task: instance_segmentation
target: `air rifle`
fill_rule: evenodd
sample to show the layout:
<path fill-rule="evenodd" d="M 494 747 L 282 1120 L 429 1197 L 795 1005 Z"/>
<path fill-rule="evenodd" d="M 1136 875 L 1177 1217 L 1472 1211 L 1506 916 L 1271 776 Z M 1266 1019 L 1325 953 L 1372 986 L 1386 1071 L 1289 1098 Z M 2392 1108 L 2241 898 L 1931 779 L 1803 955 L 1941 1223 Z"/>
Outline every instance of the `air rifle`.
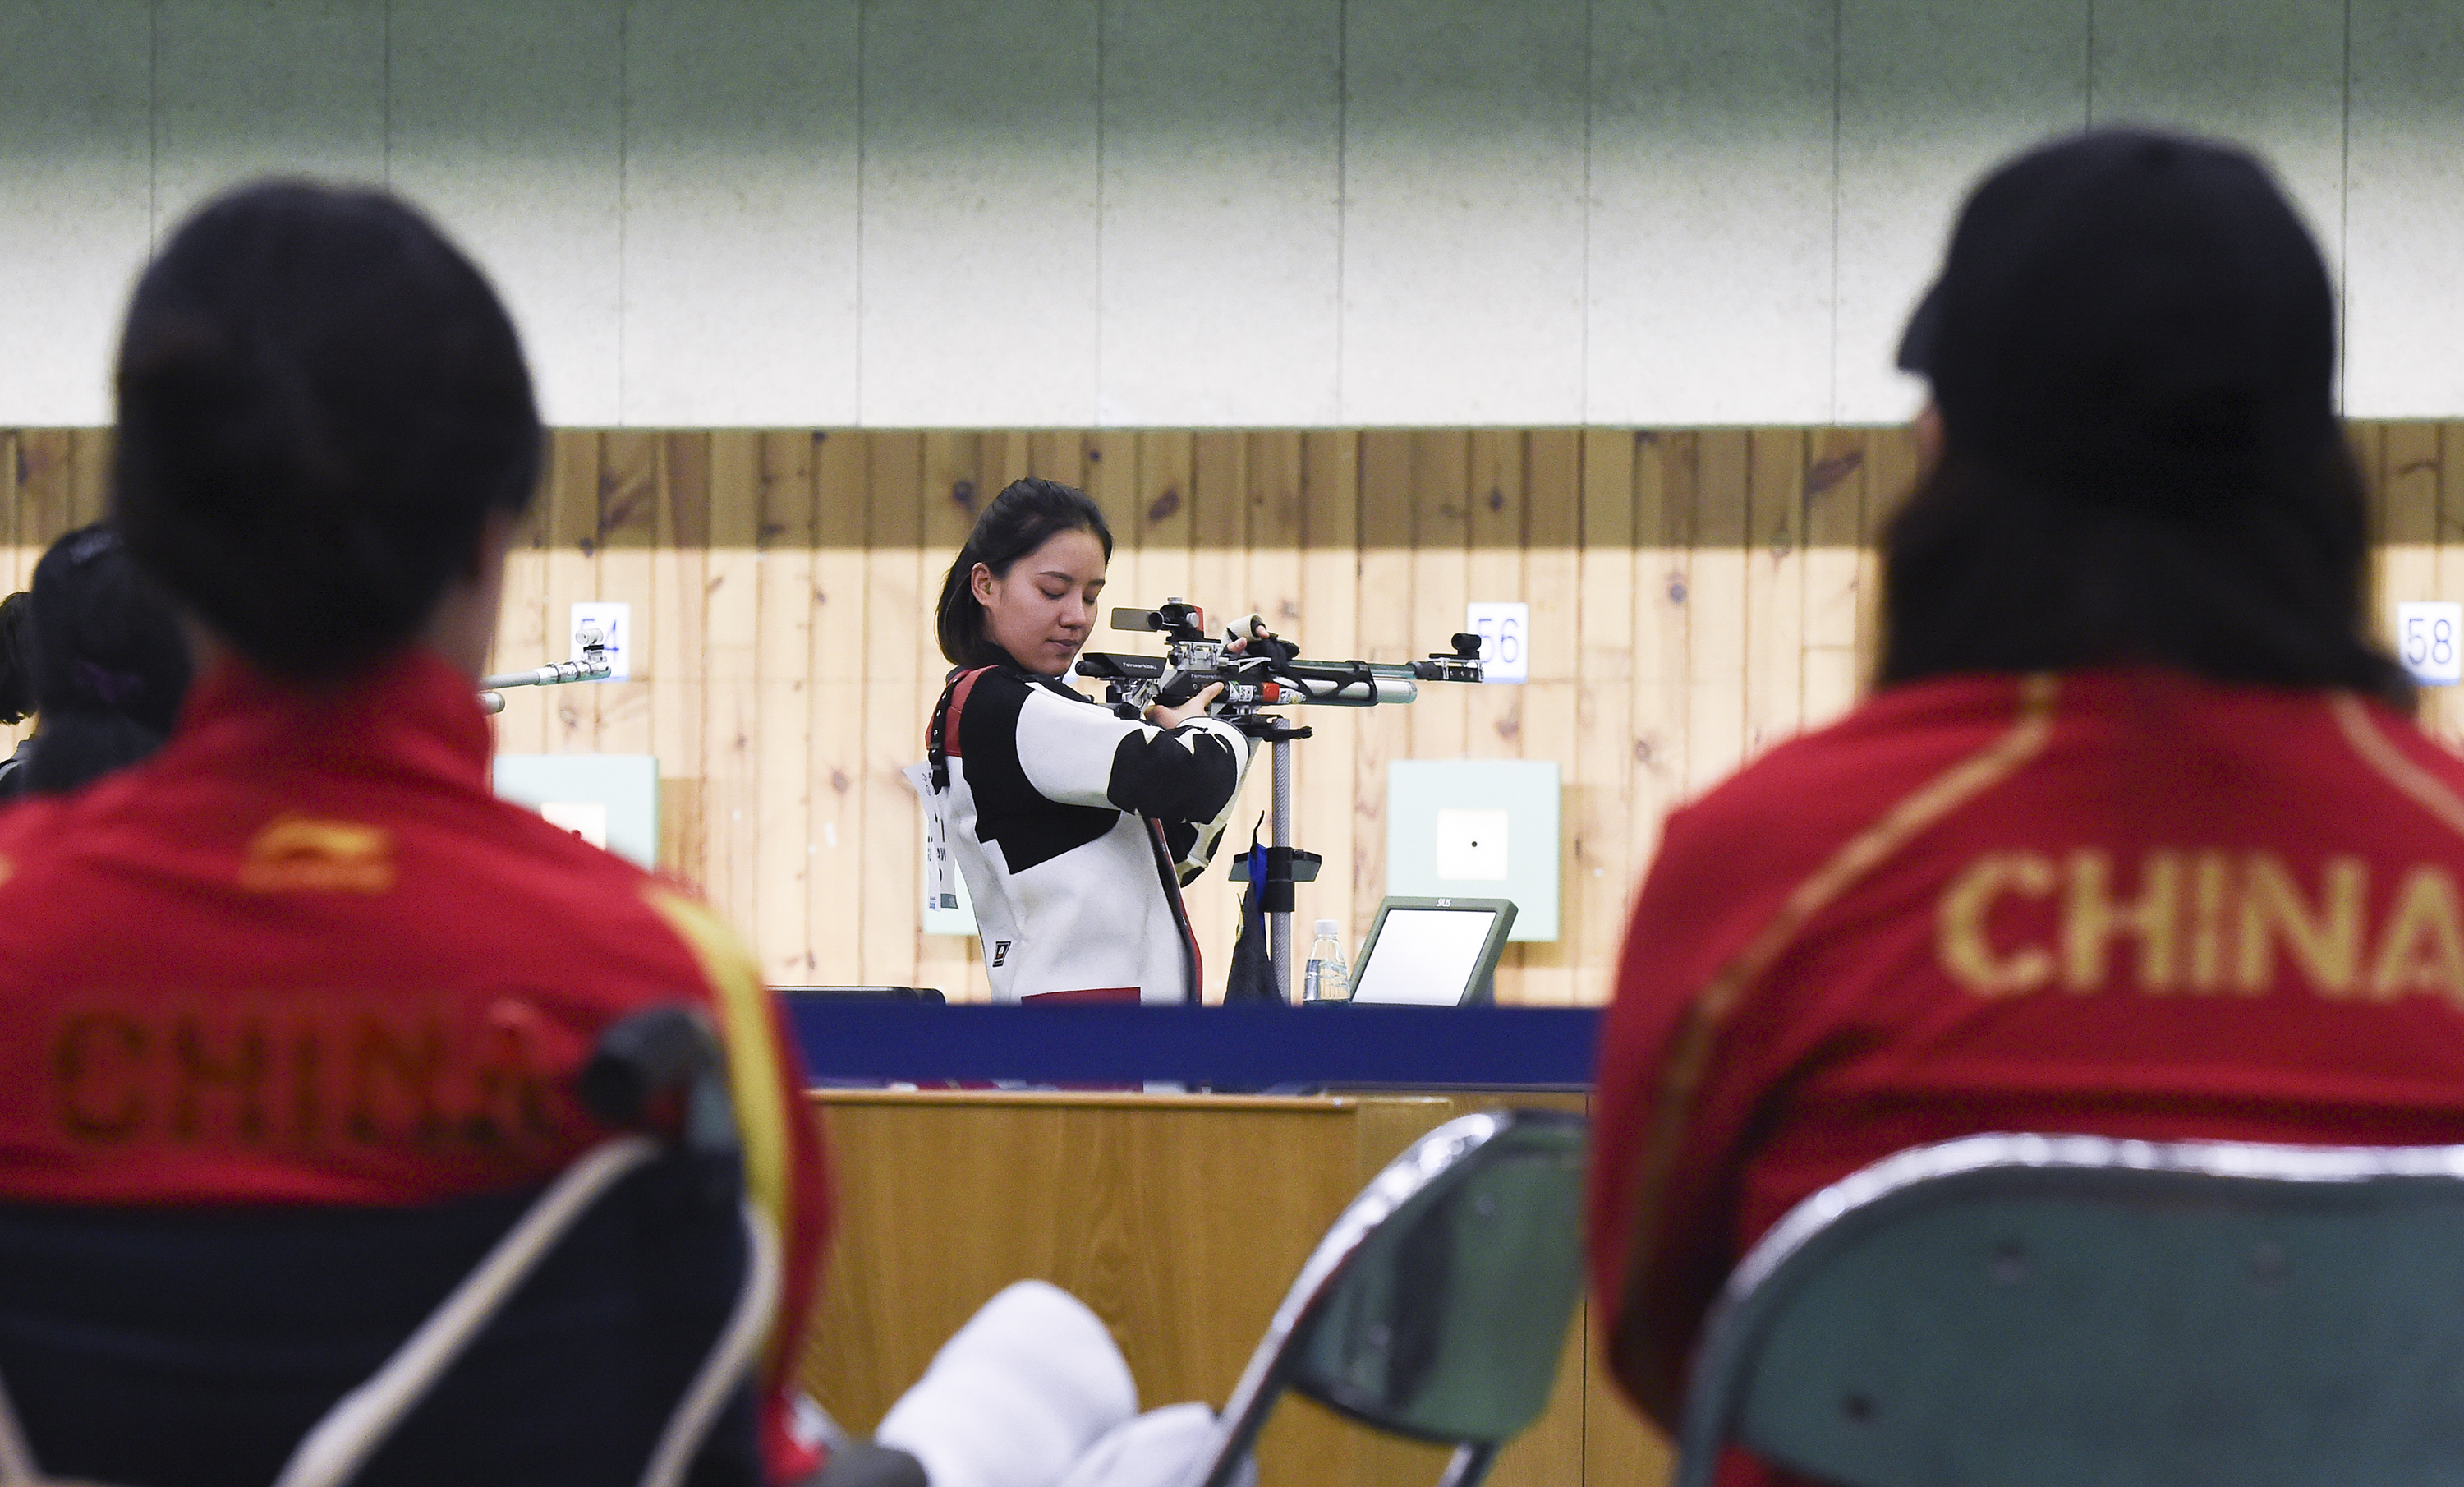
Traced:
<path fill-rule="evenodd" d="M 1250 722 L 1260 709 L 1304 704 L 1359 707 L 1412 702 L 1421 681 L 1481 682 L 1480 636 L 1466 633 L 1452 635 L 1453 654 L 1434 654 L 1425 660 L 1402 664 L 1302 659 L 1292 645 L 1266 634 L 1256 615 L 1239 628 L 1252 632 L 1241 653 L 1230 651 L 1231 639 L 1211 637 L 1204 629 L 1202 610 L 1177 597 L 1154 610 L 1115 609 L 1111 619 L 1114 631 L 1163 633 L 1167 652 L 1162 657 L 1101 653 L 1081 654 L 1077 674 L 1108 684 L 1107 700 L 1128 717 L 1140 717 L 1151 705 L 1180 706 L 1208 686 L 1220 683 L 1225 690 L 1207 711 L 1259 738 L 1273 738 L 1284 725 L 1280 719 Z"/>
<path fill-rule="evenodd" d="M 1199 609 L 1175 597 L 1154 610 L 1116 609 L 1111 619 L 1114 631 L 1163 633 L 1167 652 L 1162 657 L 1098 653 L 1080 655 L 1076 674 L 1107 683 L 1107 701 L 1126 718 L 1140 719 L 1151 705 L 1178 707 L 1214 683 L 1224 687 L 1207 713 L 1272 745 L 1271 835 L 1262 903 L 1269 923 L 1269 957 L 1277 991 L 1288 1002 L 1291 983 L 1290 921 L 1296 882 L 1313 880 L 1320 858 L 1291 847 L 1291 744 L 1312 733 L 1270 709 L 1301 704 L 1359 707 L 1411 703 L 1420 682 L 1482 682 L 1481 636 L 1463 632 L 1450 636 L 1453 654 L 1433 654 L 1425 660 L 1402 664 L 1299 659 L 1295 647 L 1267 633 L 1255 614 L 1235 627 L 1246 636 L 1241 652 L 1231 651 L 1232 639 L 1209 637 Z"/>
<path fill-rule="evenodd" d="M 505 709 L 504 689 L 524 686 L 542 686 L 605 678 L 613 672 L 600 630 L 586 625 L 580 633 L 582 656 L 574 660 L 552 663 L 525 672 L 489 676 L 480 679 L 479 704 L 485 714 L 499 714 Z"/>

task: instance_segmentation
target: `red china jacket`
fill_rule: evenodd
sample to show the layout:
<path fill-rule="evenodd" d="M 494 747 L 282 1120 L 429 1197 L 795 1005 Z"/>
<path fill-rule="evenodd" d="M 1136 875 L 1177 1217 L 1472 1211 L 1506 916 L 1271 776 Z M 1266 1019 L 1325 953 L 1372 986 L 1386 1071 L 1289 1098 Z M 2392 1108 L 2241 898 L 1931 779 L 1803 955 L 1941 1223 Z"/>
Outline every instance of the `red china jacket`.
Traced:
<path fill-rule="evenodd" d="M 1793 1205 L 1852 1170 L 1909 1145 L 1986 1131 L 2342 1143 L 2464 1143 L 2464 764 L 2387 707 L 2347 694 L 2211 684 L 2153 669 L 2035 677 L 1961 677 L 1890 688 L 1833 727 L 1781 746 L 1671 819 L 1635 913 L 1602 1041 L 1589 1223 L 1591 1263 L 1617 1375 L 1648 1414 L 1672 1431 L 1700 1323 L 1730 1267 Z"/>
<path fill-rule="evenodd" d="M 491 794 L 489 729 L 468 678 L 417 650 L 346 691 L 319 699 L 230 664 L 199 681 L 173 740 L 153 759 L 70 797 L 31 800 L 0 814 L 0 1200 L 99 1205 L 414 1205 L 536 1185 L 601 1135 L 568 1092 L 600 1030 L 634 1010 L 682 997 L 705 1005 L 727 1044 L 750 1189 L 778 1224 L 788 1274 L 767 1358 L 764 1448 L 779 1474 L 810 1470 L 811 1454 L 789 1439 L 787 1400 L 827 1227 L 826 1175 L 793 1042 L 754 965 L 698 900 Z"/>

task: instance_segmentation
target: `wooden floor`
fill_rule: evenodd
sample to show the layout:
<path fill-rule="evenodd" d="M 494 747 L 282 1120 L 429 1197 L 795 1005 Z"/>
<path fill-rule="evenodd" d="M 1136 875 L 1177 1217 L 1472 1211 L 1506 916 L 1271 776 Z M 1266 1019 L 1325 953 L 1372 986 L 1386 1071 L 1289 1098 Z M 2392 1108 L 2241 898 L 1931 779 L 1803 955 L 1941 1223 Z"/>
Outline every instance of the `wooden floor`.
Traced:
<path fill-rule="evenodd" d="M 1143 1409 L 1195 1399 L 1221 1407 L 1308 1252 L 1366 1180 L 1423 1132 L 1458 1114 L 1500 1103 L 1495 1098 L 1378 1096 L 1298 1099 L 945 1092 L 823 1093 L 816 1095 L 832 1145 L 841 1221 L 804 1379 L 819 1400 L 851 1429 L 867 1430 L 921 1373 L 937 1346 L 1000 1288 L 1019 1279 L 1043 1278 L 1072 1292 L 1107 1321 L 1131 1364 Z M 1489 1481 L 1503 1487 L 1657 1487 L 1666 1475 L 1665 1451 L 1602 1382 L 1583 1316 L 1578 1316 L 1549 1413 L 1504 1454 Z M 1287 1399 L 1271 1421 L 1259 1452 L 1263 1487 L 1430 1487 L 1443 1467 L 1443 1451 L 1378 1436 L 1300 1400 Z M 1580 1097 L 1529 1097 L 1514 1102 L 1580 1108 Z"/>

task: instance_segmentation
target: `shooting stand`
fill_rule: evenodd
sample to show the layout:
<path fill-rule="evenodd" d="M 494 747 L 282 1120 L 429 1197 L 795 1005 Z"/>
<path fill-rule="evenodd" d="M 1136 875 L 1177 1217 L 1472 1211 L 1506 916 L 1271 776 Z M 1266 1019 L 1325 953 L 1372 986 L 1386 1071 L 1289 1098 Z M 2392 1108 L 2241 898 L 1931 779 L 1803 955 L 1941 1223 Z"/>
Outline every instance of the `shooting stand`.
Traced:
<path fill-rule="evenodd" d="M 1237 723 L 1246 735 L 1270 744 L 1272 752 L 1272 794 L 1270 829 L 1262 907 L 1268 919 L 1270 969 L 1279 997 L 1288 1005 L 1292 999 L 1291 919 L 1296 907 L 1294 855 L 1291 840 L 1291 745 L 1295 741 L 1312 737 L 1312 728 L 1293 725 L 1287 718 L 1277 714 L 1254 713 L 1241 719 Z"/>
<path fill-rule="evenodd" d="M 1199 608 L 1176 597 L 1155 610 L 1115 609 L 1111 628 L 1132 633 L 1161 633 L 1168 637 L 1165 658 L 1089 652 L 1078 656 L 1077 675 L 1109 683 L 1108 700 L 1133 719 L 1157 700 L 1176 706 L 1212 683 L 1228 687 L 1211 715 L 1272 747 L 1272 826 L 1261 906 L 1268 917 L 1270 972 L 1283 1001 L 1292 1001 L 1291 928 L 1296 882 L 1312 880 L 1320 859 L 1291 848 L 1291 743 L 1313 735 L 1278 713 L 1255 710 L 1305 703 L 1358 707 L 1413 701 L 1419 681 L 1479 682 L 1481 636 L 1466 632 L 1453 635 L 1454 652 L 1405 664 L 1306 661 L 1251 617 L 1252 638 L 1275 643 L 1271 653 L 1227 656 L 1226 642 L 1209 640 Z"/>

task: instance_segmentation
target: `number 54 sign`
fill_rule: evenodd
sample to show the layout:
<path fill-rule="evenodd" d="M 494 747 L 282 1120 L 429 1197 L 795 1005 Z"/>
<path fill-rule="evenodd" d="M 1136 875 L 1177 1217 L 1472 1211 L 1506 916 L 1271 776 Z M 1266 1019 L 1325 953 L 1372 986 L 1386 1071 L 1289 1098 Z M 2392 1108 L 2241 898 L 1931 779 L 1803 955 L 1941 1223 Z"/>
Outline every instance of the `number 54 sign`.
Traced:
<path fill-rule="evenodd" d="M 2464 680 L 2464 604 L 2436 602 L 2408 602 L 2397 605 L 2397 643 L 2399 658 L 2417 682 L 2429 685 L 2453 685 Z"/>

